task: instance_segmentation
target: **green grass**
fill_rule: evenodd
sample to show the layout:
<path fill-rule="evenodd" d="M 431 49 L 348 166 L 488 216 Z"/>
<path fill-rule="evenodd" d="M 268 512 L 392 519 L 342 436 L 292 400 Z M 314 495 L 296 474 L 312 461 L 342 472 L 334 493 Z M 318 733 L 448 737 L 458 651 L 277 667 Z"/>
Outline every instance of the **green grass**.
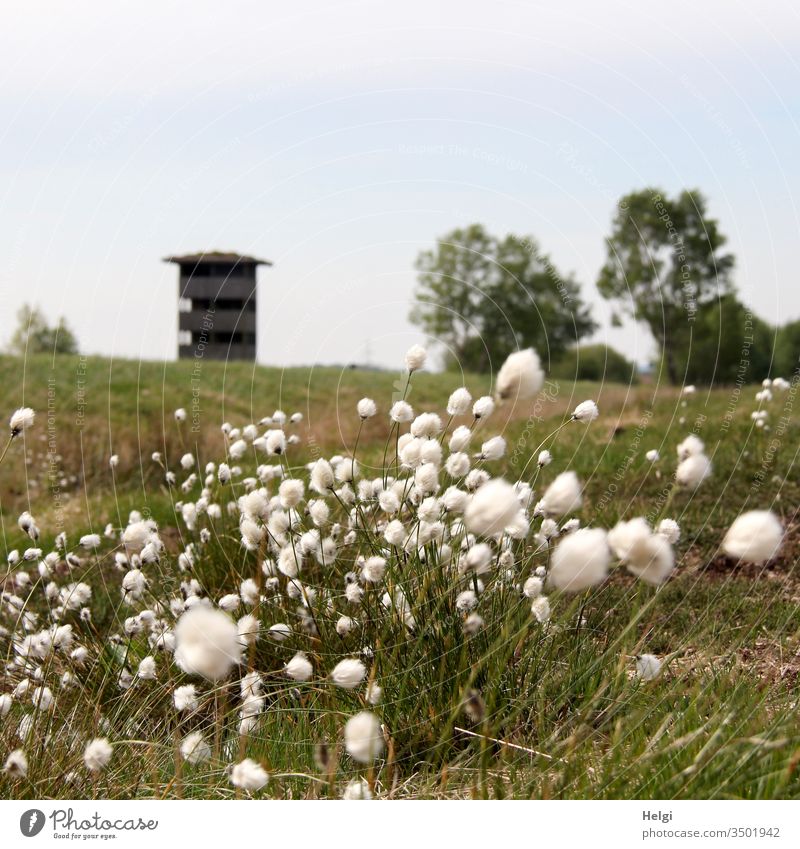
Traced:
<path fill-rule="evenodd" d="M 502 432 L 509 443 L 508 457 L 487 467 L 510 480 L 535 478 L 535 453 L 544 441 L 554 460 L 536 476 L 537 495 L 558 472 L 571 468 L 585 484 L 581 523 L 610 528 L 621 518 L 672 516 L 682 525 L 675 576 L 659 589 L 647 588 L 618 568 L 604 585 L 577 597 L 552 593 L 553 619 L 546 629 L 531 619 L 529 603 L 509 586 L 481 596 L 485 630 L 468 641 L 461 636 L 461 619 L 447 612 L 456 588 L 446 573 L 412 558 L 396 576 L 415 588 L 414 613 L 420 625 L 412 637 L 369 596 L 362 626 L 342 640 L 333 629 L 338 612 L 317 611 L 320 640 L 297 634 L 288 645 L 259 640 L 254 667 L 269 676 L 268 703 L 257 731 L 241 750 L 235 736 L 237 685 L 205 690 L 202 709 L 187 727 L 169 706 L 168 664 L 160 661 L 160 681 L 121 692 L 114 683 L 121 664 L 106 641 L 129 613 L 119 610 L 119 581 L 107 547 L 98 562 L 89 557 L 82 568 L 93 583 L 92 625 L 74 622 L 82 642 L 97 648 L 97 659 L 58 700 L 52 741 L 26 745 L 31 766 L 28 781 L 0 777 L 0 790 L 6 797 L 147 796 L 225 797 L 234 795 L 222 768 L 244 754 L 264 762 L 274 777 L 262 794 L 270 797 L 339 795 L 347 778 L 364 774 L 382 797 L 626 798 L 796 798 L 799 794 L 800 730 L 796 721 L 800 646 L 800 583 L 796 564 L 799 430 L 793 389 L 769 402 L 771 430 L 756 429 L 750 417 L 755 387 L 723 388 L 682 399 L 671 387 L 574 384 L 555 380 L 536 404 L 500 409 L 479 431 L 484 438 Z M 381 412 L 359 435 L 357 455 L 369 477 L 377 476 L 389 432 L 385 411 L 404 386 L 399 374 L 328 369 L 271 369 L 203 362 L 197 385 L 200 414 L 192 432 L 193 364 L 35 358 L 26 362 L 0 357 L 7 413 L 24 403 L 38 409 L 37 425 L 12 447 L 0 470 L 0 504 L 6 549 L 27 547 L 15 517 L 29 507 L 42 528 L 45 552 L 63 522 L 74 546 L 78 534 L 124 524 L 131 508 L 156 518 L 171 552 L 151 575 L 153 596 L 167 599 L 178 588 L 174 554 L 192 540 L 174 507 L 184 494 L 167 486 L 150 453 L 159 450 L 172 470 L 186 449 L 217 462 L 225 446 L 218 426 L 226 419 L 238 427 L 279 409 L 302 412 L 301 445 L 289 452 L 291 467 L 353 448 L 359 428 L 354 404 L 365 395 L 375 398 Z M 391 741 L 390 755 L 370 770 L 360 769 L 341 752 L 341 726 L 362 704 L 359 691 L 343 692 L 318 679 L 297 687 L 277 673 L 297 648 L 307 651 L 321 671 L 370 642 L 376 654 L 372 667 L 386 694 L 378 711 Z M 779 513 L 788 532 L 782 554 L 765 568 L 732 563 L 719 554 L 719 543 L 732 520 L 743 510 L 768 507 Z M 254 558 L 238 547 L 233 520 L 225 519 L 196 565 L 195 576 L 214 600 L 254 572 Z M 697 492 L 670 494 L 676 446 L 690 430 L 703 437 L 715 474 Z M 442 412 L 448 393 L 465 381 L 475 397 L 489 390 L 489 379 L 424 374 L 416 376 L 409 399 L 416 409 Z M 174 741 L 194 725 L 220 737 L 220 751 L 211 766 L 175 768 Z M 102 733 L 116 742 L 112 768 L 90 782 L 80 760 L 86 739 Z M 603 415 L 588 427 L 571 423 L 552 444 L 546 440 L 577 401 L 595 398 Z M 646 684 L 633 676 L 634 656 L 647 651 L 665 659 L 663 675 Z M 18 746 L 15 729 L 26 708 L 17 700 L 2 725 L 2 755 Z M 281 596 L 263 607 L 262 622 L 290 621 L 295 609 Z M 352 547 L 318 583 L 338 586 L 355 557 Z M 129 665 L 149 652 L 142 638 L 122 641 Z M 330 768 L 320 771 L 313 752 L 324 741 L 331 754 Z M 519 550 L 518 573 L 547 561 Z M 48 439 L 53 436 L 59 474 L 49 478 Z M 179 428 L 171 415 L 178 405 L 189 410 L 189 421 Z M 463 710 L 475 690 L 479 716 Z M 113 477 L 107 462 L 112 450 L 121 457 Z M 653 465 L 643 455 L 653 447 L 662 455 Z M 14 652 L 5 639 L 0 646 L 8 661 Z M 63 780 L 72 770 L 79 774 L 73 786 Z M 19 678 L 11 671 L 4 692 Z"/>

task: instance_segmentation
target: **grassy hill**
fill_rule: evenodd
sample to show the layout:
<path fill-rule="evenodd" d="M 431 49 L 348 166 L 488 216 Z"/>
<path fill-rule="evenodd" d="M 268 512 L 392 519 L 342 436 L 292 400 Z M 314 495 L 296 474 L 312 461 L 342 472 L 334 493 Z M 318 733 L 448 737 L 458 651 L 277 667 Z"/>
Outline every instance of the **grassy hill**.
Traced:
<path fill-rule="evenodd" d="M 581 524 L 610 528 L 623 517 L 676 518 L 682 529 L 675 576 L 652 594 L 619 573 L 580 602 L 557 601 L 552 629 L 498 662 L 498 700 L 510 700 L 517 725 L 503 720 L 501 742 L 488 724 L 473 746 L 465 737 L 447 764 L 427 764 L 422 754 L 436 742 L 436 726 L 426 727 L 422 711 L 435 715 L 438 684 L 425 683 L 430 708 L 424 708 L 411 670 L 384 711 L 399 746 L 393 795 L 635 796 L 645 798 L 679 796 L 798 796 L 800 737 L 794 717 L 800 662 L 800 583 L 797 566 L 800 424 L 795 413 L 795 386 L 766 402 L 768 427 L 757 427 L 752 417 L 757 387 L 729 387 L 683 396 L 672 387 L 580 384 L 554 379 L 533 403 L 498 408 L 472 444 L 501 432 L 509 443 L 506 457 L 492 466 L 492 473 L 534 482 L 537 496 L 560 471 L 573 468 L 585 485 Z M 25 362 L 2 356 L 0 370 L 7 413 L 24 404 L 37 409 L 37 424 L 9 452 L 0 470 L 3 539 L 7 550 L 27 546 L 15 520 L 22 509 L 32 509 L 48 546 L 58 527 L 66 526 L 71 535 L 124 526 L 131 508 L 156 518 L 171 552 L 179 551 L 190 539 L 174 505 L 183 495 L 165 484 L 164 469 L 150 458 L 158 450 L 168 468 L 179 471 L 179 456 L 191 450 L 202 465 L 223 455 L 222 421 L 240 427 L 280 410 L 304 415 L 286 462 L 295 469 L 320 456 L 355 451 L 367 477 L 378 474 L 389 431 L 386 410 L 405 388 L 401 374 L 340 369 L 280 369 L 216 363 L 166 363 L 35 357 Z M 780 557 L 762 567 L 735 564 L 719 554 L 719 540 L 740 511 L 767 507 L 779 514 L 788 533 Z M 320 728 L 283 710 L 268 715 L 266 737 L 254 750 L 263 760 L 290 772 L 313 771 L 313 742 Z M 713 477 L 693 493 L 672 490 L 676 445 L 691 431 L 702 437 L 714 466 Z M 408 398 L 417 412 L 429 409 L 443 414 L 449 393 L 464 382 L 475 397 L 491 389 L 487 377 L 420 374 Z M 643 650 L 669 659 L 669 669 L 659 686 L 630 689 L 627 665 Z M 217 592 L 237 583 L 244 565 L 221 555 L 202 579 Z M 99 792 L 125 797 L 145 767 L 133 759 Z M 552 438 L 575 404 L 588 398 L 598 401 L 602 416 L 589 426 L 569 422 Z M 524 692 L 504 692 L 501 669 L 521 659 L 529 665 Z M 174 792 L 166 763 L 153 763 L 153 785 L 139 792 L 158 795 Z M 355 403 L 364 395 L 376 399 L 380 413 L 360 428 Z M 274 793 L 311 793 L 301 779 L 286 779 Z M 339 717 L 342 706 L 320 691 L 314 704 Z M 552 450 L 553 463 L 537 473 L 535 459 L 542 444 Z M 39 791 L 55 794 L 54 771 L 41 779 Z M 30 788 L 2 785 L 5 795 L 33 795 Z M 178 406 L 187 409 L 188 420 L 179 426 L 172 415 Z M 185 784 L 186 795 L 203 795 L 204 787 Z M 108 462 L 111 452 L 121 457 L 113 474 Z M 661 453 L 656 463 L 644 457 L 651 448 Z"/>

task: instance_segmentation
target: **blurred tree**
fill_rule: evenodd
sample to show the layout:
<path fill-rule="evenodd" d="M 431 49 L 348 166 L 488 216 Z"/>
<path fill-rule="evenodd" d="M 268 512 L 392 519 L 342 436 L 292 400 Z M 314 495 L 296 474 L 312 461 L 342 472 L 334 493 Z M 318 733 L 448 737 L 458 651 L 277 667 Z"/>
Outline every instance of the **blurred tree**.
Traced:
<path fill-rule="evenodd" d="M 551 376 L 566 380 L 582 380 L 596 382 L 614 382 L 630 385 L 638 382 L 638 372 L 635 364 L 615 349 L 605 344 L 593 344 L 572 347 L 563 353 L 553 364 Z"/>
<path fill-rule="evenodd" d="M 800 320 L 795 320 L 779 327 L 776 332 L 775 357 L 771 376 L 782 376 L 789 380 L 800 368 Z"/>
<path fill-rule="evenodd" d="M 62 317 L 55 326 L 49 326 L 43 313 L 39 308 L 25 304 L 17 311 L 17 325 L 9 344 L 9 351 L 20 356 L 39 353 L 60 354 L 73 354 L 78 352 L 78 341 Z"/>
<path fill-rule="evenodd" d="M 444 347 L 446 366 L 481 372 L 499 368 L 506 356 L 519 348 L 534 346 L 545 362 L 594 330 L 596 326 L 580 296 L 580 286 L 573 278 L 561 275 L 531 237 L 510 234 L 501 239 L 489 234 L 480 223 L 456 229 L 439 239 L 435 249 L 421 252 L 417 257 L 418 283 L 410 319 Z"/>
<path fill-rule="evenodd" d="M 771 373 L 776 331 L 744 305 L 732 293 L 713 301 L 699 306 L 687 340 L 674 354 L 674 361 L 682 381 L 689 383 L 713 384 L 758 383 Z"/>
<path fill-rule="evenodd" d="M 675 198 L 669 198 L 659 189 L 648 188 L 625 195 L 618 204 L 612 232 L 607 245 L 607 259 L 596 284 L 603 297 L 617 301 L 622 309 L 637 320 L 646 323 L 660 348 L 670 381 L 677 384 L 683 377 L 678 363 L 679 353 L 690 339 L 692 326 L 700 308 L 712 301 L 733 292 L 730 275 L 734 265 L 734 256 L 720 252 L 726 240 L 719 230 L 717 222 L 706 215 L 706 201 L 699 191 L 683 191 Z"/>

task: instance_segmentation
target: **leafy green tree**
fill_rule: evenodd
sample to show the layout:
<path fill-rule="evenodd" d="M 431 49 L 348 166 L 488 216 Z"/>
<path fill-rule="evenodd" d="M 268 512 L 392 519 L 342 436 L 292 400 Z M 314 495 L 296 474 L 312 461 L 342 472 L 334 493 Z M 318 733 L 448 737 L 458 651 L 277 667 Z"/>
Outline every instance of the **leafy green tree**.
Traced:
<path fill-rule="evenodd" d="M 532 237 L 509 234 L 502 239 L 489 234 L 481 224 L 473 224 L 465 228 L 456 229 L 439 239 L 435 249 L 421 252 L 417 257 L 418 283 L 410 319 L 444 346 L 447 366 L 483 372 L 498 368 L 509 353 L 520 348 L 533 346 L 546 361 L 596 329 L 589 310 L 580 297 L 580 285 L 571 277 L 560 274 Z"/>
<path fill-rule="evenodd" d="M 715 221 L 706 215 L 706 200 L 699 191 L 683 191 L 673 199 L 657 188 L 648 188 L 625 195 L 619 202 L 607 246 L 607 260 L 600 273 L 597 285 L 602 297 L 618 302 L 623 311 L 647 325 L 661 350 L 670 382 L 677 383 L 683 378 L 679 366 L 679 353 L 687 344 L 699 309 L 714 300 L 733 292 L 730 276 L 734 265 L 734 256 L 721 252 L 726 240 Z"/>
<path fill-rule="evenodd" d="M 9 351 L 20 356 L 39 353 L 60 354 L 73 354 L 78 352 L 78 341 L 62 317 L 55 326 L 49 326 L 40 308 L 25 304 L 17 311 L 17 326 L 9 344 Z"/>
<path fill-rule="evenodd" d="M 775 355 L 771 376 L 781 376 L 788 379 L 800 369 L 800 320 L 795 320 L 778 327 L 776 332 Z"/>
<path fill-rule="evenodd" d="M 675 362 L 682 379 L 689 383 L 712 384 L 758 383 L 770 374 L 776 331 L 744 305 L 732 293 L 698 307 L 688 342 L 675 352 Z"/>
<path fill-rule="evenodd" d="M 636 365 L 615 349 L 605 344 L 598 343 L 573 347 L 564 352 L 553 365 L 551 372 L 553 377 L 568 380 L 580 380 L 596 382 L 614 382 L 630 385 L 638 382 L 638 373 Z"/>

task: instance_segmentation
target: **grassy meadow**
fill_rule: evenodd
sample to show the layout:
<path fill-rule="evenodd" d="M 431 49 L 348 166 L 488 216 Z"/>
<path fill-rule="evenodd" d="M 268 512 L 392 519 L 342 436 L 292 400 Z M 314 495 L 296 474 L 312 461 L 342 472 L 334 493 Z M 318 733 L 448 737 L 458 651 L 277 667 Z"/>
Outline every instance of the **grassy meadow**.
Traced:
<path fill-rule="evenodd" d="M 681 528 L 672 578 L 652 588 L 616 566 L 603 584 L 581 593 L 548 592 L 551 618 L 538 623 L 518 585 L 551 555 L 518 541 L 511 548 L 519 581 L 486 576 L 478 607 L 485 625 L 467 640 L 454 596 L 478 583 L 438 568 L 434 548 L 389 557 L 388 593 L 404 586 L 416 626 L 385 612 L 380 590 L 367 585 L 359 611 L 349 611 L 337 595 L 360 552 L 379 554 L 370 512 L 354 508 L 355 543 L 340 543 L 336 563 L 303 567 L 318 596 L 303 615 L 280 575 L 277 591 L 252 609 L 263 632 L 276 622 L 290 622 L 293 635 L 280 644 L 263 635 L 247 647 L 242 662 L 266 681 L 256 724 L 242 735 L 239 674 L 206 686 L 155 652 L 157 677 L 120 688 L 120 675 L 151 652 L 144 633 L 127 634 L 123 623 L 145 606 L 169 619 L 169 600 L 181 595 L 178 556 L 193 542 L 199 552 L 190 571 L 203 597 L 215 601 L 255 574 L 266 550 L 248 551 L 240 545 L 237 518 L 223 509 L 221 519 L 188 529 L 178 503 L 199 498 L 205 464 L 225 459 L 224 421 L 241 428 L 279 410 L 304 416 L 290 431 L 300 438 L 279 460 L 288 476 L 321 457 L 356 455 L 363 478 L 380 478 L 397 445 L 387 410 L 405 392 L 404 374 L 327 368 L 268 369 L 240 363 L 158 363 L 86 358 L 0 358 L 6 414 L 23 405 L 37 410 L 36 424 L 12 443 L 0 469 L 4 590 L 24 599 L 24 611 L 5 603 L 0 617 L 5 693 L 12 693 L 26 677 L 53 690 L 54 706 L 33 712 L 29 693 L 13 697 L 0 726 L 0 760 L 21 747 L 28 760 L 27 775 L 0 774 L 3 797 L 226 798 L 244 794 L 270 798 L 340 797 L 355 779 L 363 793 L 380 798 L 793 798 L 800 796 L 798 698 L 800 663 L 800 574 L 797 569 L 800 424 L 794 384 L 765 403 L 767 427 L 755 426 L 756 386 L 724 387 L 683 396 L 679 389 L 652 382 L 631 386 L 547 381 L 534 401 L 502 405 L 478 427 L 469 454 L 496 433 L 507 439 L 506 456 L 483 464 L 490 474 L 532 483 L 537 499 L 557 474 L 571 468 L 584 486 L 580 525 L 611 529 L 619 520 L 675 518 Z M 90 659 L 77 669 L 56 652 L 25 667 L 11 637 L 23 611 L 36 614 L 29 633 L 50 625 L 44 586 L 84 580 L 92 586 L 91 618 L 63 614 Z M 143 568 L 149 580 L 146 596 L 130 609 L 120 601 L 119 535 L 133 509 L 157 523 L 164 550 L 158 563 Z M 741 512 L 772 508 L 786 528 L 781 554 L 764 565 L 737 563 L 719 552 L 724 532 Z M 6 566 L 6 553 L 32 546 L 16 522 L 29 509 L 42 532 L 36 545 L 46 554 L 63 530 L 71 552 L 84 533 L 104 537 L 96 551 L 84 551 L 69 575 L 61 563 L 41 577 L 34 562 Z M 407 398 L 416 411 L 444 412 L 449 393 L 464 384 L 475 398 L 491 391 L 488 376 L 415 374 Z M 348 717 L 364 709 L 376 712 L 383 726 L 382 754 L 365 765 L 347 754 L 341 731 Z M 673 488 L 677 445 L 691 432 L 703 438 L 714 474 L 694 491 Z M 363 690 L 331 686 L 325 674 L 343 657 L 366 656 L 369 680 L 384 690 L 378 706 L 365 701 Z M 230 766 L 248 756 L 270 774 L 269 784 L 250 791 L 229 781 Z M 110 739 L 115 752 L 106 769 L 94 772 L 84 767 L 84 745 L 96 736 Z M 211 753 L 202 764 L 182 760 L 179 744 L 191 730 L 203 733 Z M 307 654 L 318 673 L 300 684 L 281 672 L 298 650 Z M 192 680 L 201 700 L 191 715 L 175 712 L 171 691 Z M 573 421 L 551 436 L 580 401 L 596 400 L 601 416 L 589 425 Z M 200 480 L 191 495 L 182 491 L 180 457 L 189 451 L 197 458 Z M 662 659 L 662 674 L 648 681 L 636 676 L 636 657 L 646 652 Z M 355 406 L 365 396 L 375 399 L 379 413 L 361 424 Z M 238 462 L 246 477 L 264 460 L 251 449 Z M 343 636 L 334 626 L 348 610 L 356 625 Z M 552 451 L 552 463 L 539 469 L 535 460 L 541 447 Z M 23 593 L 14 576 L 23 568 L 32 576 Z M 329 498 L 337 523 L 349 512 Z M 164 468 L 177 472 L 177 485 L 167 486 Z M 172 413 L 185 407 L 188 419 L 179 426 Z"/>

